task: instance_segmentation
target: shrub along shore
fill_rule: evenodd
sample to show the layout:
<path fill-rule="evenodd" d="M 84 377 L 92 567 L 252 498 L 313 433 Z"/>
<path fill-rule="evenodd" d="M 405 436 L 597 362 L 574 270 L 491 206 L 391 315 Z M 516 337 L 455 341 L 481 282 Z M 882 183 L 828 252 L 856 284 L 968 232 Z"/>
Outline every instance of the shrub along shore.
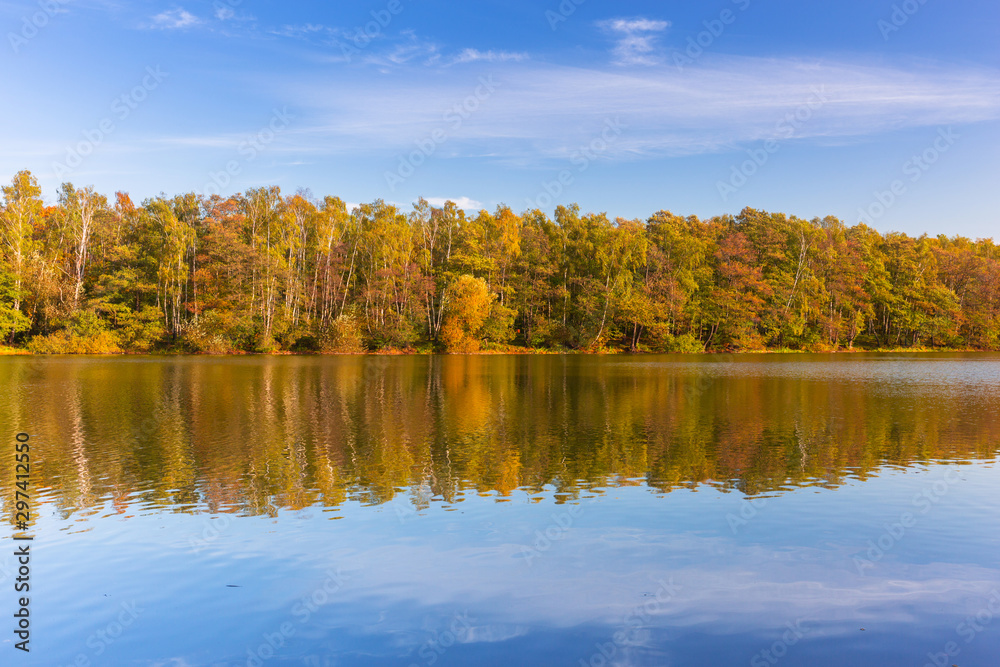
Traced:
<path fill-rule="evenodd" d="M 407 213 L 380 200 L 350 209 L 336 196 L 316 200 L 308 191 L 284 196 L 277 187 L 262 187 L 229 197 L 188 194 L 150 199 L 137 205 L 122 191 L 111 200 L 89 188 L 62 185 L 56 205 L 46 207 L 34 176 L 22 170 L 2 189 L 0 271 L 0 353 L 79 354 L 148 353 L 362 353 L 715 352 L 1000 349 L 1000 248 L 991 240 L 879 232 L 863 224 L 848 226 L 833 217 L 811 220 L 754 210 L 702 220 L 659 211 L 646 219 L 623 219 L 560 205 L 551 217 L 539 209 L 517 213 L 505 206 L 469 215 L 450 201 L 438 209 L 422 199 Z"/>

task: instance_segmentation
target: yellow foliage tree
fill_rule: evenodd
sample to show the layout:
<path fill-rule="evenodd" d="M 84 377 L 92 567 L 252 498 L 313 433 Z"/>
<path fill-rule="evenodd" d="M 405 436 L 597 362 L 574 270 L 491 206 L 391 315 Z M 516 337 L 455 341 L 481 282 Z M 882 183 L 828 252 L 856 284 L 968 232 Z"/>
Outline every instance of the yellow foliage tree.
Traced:
<path fill-rule="evenodd" d="M 480 344 L 478 336 L 489 314 L 495 297 L 484 280 L 466 274 L 461 276 L 447 288 L 446 299 L 446 316 L 441 332 L 441 339 L 449 352 L 458 353 L 478 352 Z"/>

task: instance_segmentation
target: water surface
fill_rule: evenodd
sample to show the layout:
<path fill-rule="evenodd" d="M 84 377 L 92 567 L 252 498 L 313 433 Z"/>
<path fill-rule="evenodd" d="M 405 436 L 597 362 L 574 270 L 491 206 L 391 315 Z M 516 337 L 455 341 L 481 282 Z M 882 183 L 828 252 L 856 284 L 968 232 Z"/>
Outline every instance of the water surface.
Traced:
<path fill-rule="evenodd" d="M 996 664 L 1000 649 L 1000 476 L 995 465 L 1000 444 L 1000 354 L 925 355 L 288 357 L 186 358 L 0 358 L 0 433 L 7 433 L 0 482 L 5 518 L 0 603 L 13 611 L 14 433 L 32 434 L 32 654 L 24 660 L 8 632 L 0 637 L 3 664 L 214 665 L 581 665 L 924 665 L 944 658 L 963 667 Z"/>

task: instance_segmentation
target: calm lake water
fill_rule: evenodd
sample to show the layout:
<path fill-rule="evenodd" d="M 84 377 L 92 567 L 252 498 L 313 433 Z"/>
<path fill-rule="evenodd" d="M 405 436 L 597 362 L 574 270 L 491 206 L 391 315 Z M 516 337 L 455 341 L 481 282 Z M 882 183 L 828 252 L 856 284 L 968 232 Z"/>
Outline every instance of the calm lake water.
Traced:
<path fill-rule="evenodd" d="M 858 355 L 115 358 L 0 358 L 0 432 L 4 440 L 0 482 L 5 520 L 0 565 L 0 664 L 57 665 L 852 665 L 999 665 L 1000 644 L 1000 354 Z M 14 577 L 14 435 L 31 434 L 31 654 L 13 647 Z"/>

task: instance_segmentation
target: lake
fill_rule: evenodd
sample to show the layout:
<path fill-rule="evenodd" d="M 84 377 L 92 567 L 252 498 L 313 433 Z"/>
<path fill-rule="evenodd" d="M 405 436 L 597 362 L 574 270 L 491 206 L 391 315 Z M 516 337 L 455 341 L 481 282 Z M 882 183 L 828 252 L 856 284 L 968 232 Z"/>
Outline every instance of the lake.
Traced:
<path fill-rule="evenodd" d="M 0 430 L 6 444 L 0 480 L 5 518 L 0 573 L 0 607 L 9 620 L 18 608 L 16 543 L 15 435 L 30 435 L 30 655 L 18 650 L 10 619 L 0 635 L 0 663 L 7 665 L 709 665 L 1000 665 L 1000 353 L 883 354 L 862 355 L 177 357 L 0 357 Z"/>

